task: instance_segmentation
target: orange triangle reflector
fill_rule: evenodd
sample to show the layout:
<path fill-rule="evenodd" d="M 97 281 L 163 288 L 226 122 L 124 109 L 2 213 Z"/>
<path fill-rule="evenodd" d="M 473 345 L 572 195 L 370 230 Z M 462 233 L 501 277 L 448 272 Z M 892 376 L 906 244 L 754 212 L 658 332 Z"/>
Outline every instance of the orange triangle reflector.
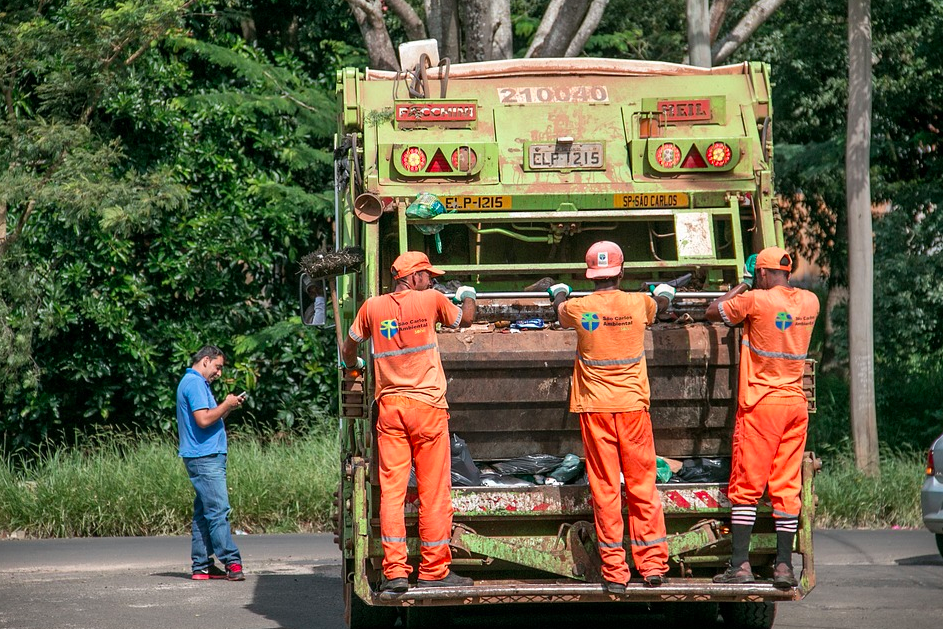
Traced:
<path fill-rule="evenodd" d="M 706 168 L 707 164 L 694 145 L 692 146 L 680 167 L 683 168 Z"/>
<path fill-rule="evenodd" d="M 430 164 L 426 170 L 427 173 L 442 172 L 452 172 L 452 168 L 448 161 L 440 149 L 437 150 L 430 163 Z"/>

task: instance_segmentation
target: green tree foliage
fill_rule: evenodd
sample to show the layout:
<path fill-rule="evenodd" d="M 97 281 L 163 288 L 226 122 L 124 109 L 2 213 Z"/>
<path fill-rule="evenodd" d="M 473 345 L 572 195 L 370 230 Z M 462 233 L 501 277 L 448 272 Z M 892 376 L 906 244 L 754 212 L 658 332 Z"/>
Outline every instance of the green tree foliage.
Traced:
<path fill-rule="evenodd" d="M 221 345 L 232 364 L 220 393 L 237 387 L 250 389 L 250 403 L 237 419 L 286 428 L 331 411 L 335 358 L 323 335 L 297 325 L 297 258 L 320 245 L 329 230 L 326 219 L 333 211 L 329 187 L 333 103 L 292 54 L 268 54 L 219 29 L 212 43 L 187 37 L 188 19 L 205 20 L 204 31 L 216 29 L 210 18 L 187 18 L 186 3 L 148 0 L 119 4 L 90 0 L 68 0 L 4 16 L 0 57 L 7 105 L 0 129 L 0 208 L 9 227 L 0 259 L 0 360 L 0 424 L 9 447 L 99 424 L 169 427 L 173 420 L 174 388 L 193 351 L 206 342 Z"/>

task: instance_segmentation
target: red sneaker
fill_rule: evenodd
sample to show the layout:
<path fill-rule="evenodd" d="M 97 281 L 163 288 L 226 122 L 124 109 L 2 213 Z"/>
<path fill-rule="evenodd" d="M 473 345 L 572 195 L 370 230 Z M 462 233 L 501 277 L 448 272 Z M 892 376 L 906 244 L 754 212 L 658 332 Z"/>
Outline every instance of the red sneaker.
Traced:
<path fill-rule="evenodd" d="M 231 581 L 245 581 L 245 576 L 241 564 L 235 563 L 227 565 L 226 578 Z"/>

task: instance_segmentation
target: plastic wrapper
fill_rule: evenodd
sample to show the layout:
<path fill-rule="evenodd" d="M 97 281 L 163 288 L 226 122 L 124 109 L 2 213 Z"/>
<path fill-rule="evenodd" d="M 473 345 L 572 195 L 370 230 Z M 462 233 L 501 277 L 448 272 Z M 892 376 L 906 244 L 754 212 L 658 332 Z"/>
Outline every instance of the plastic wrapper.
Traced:
<path fill-rule="evenodd" d="M 452 486 L 481 486 L 481 481 L 480 472 L 475 464 L 465 441 L 456 434 L 452 432 L 450 445 L 451 449 L 451 478 Z"/>
<path fill-rule="evenodd" d="M 545 454 L 532 454 L 504 461 L 492 463 L 490 466 L 503 475 L 535 475 L 539 474 L 544 475 L 552 471 L 564 461 L 562 457 Z"/>
<path fill-rule="evenodd" d="M 511 323 L 509 327 L 513 330 L 542 330 L 545 326 L 544 319 L 536 318 L 520 320 Z"/>
<path fill-rule="evenodd" d="M 729 481 L 730 471 L 730 460 L 723 458 L 692 458 L 684 460 L 681 468 L 671 478 L 669 482 L 676 483 L 725 483 Z"/>
<path fill-rule="evenodd" d="M 449 212 L 435 195 L 427 192 L 419 193 L 416 198 L 408 207 L 405 213 L 408 218 L 415 218 L 424 219 L 433 218 L 443 213 Z M 434 235 L 436 248 L 437 253 L 442 253 L 442 244 L 439 234 L 444 228 L 445 224 L 427 224 L 413 226 L 422 233 L 426 235 Z"/>
<path fill-rule="evenodd" d="M 528 487 L 533 486 L 535 484 L 523 479 L 514 476 L 504 475 L 486 474 L 481 476 L 481 485 L 488 487 Z"/>
<path fill-rule="evenodd" d="M 656 483 L 666 483 L 671 479 L 673 474 L 667 461 L 660 457 L 656 457 Z"/>

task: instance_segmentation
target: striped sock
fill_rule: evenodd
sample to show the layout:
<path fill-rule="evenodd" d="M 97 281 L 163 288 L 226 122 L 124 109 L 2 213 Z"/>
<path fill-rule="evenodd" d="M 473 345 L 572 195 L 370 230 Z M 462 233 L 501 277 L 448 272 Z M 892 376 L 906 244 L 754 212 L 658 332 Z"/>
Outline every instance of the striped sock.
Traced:
<path fill-rule="evenodd" d="M 792 567 L 792 552 L 794 544 L 795 536 L 798 526 L 798 517 L 790 517 L 788 518 L 775 518 L 775 527 L 777 535 L 777 553 L 776 564 L 784 563 Z"/>
<path fill-rule="evenodd" d="M 756 505 L 732 505 L 731 521 L 732 545 L 731 565 L 738 566 L 749 562 L 749 548 L 752 531 L 756 516 Z"/>

